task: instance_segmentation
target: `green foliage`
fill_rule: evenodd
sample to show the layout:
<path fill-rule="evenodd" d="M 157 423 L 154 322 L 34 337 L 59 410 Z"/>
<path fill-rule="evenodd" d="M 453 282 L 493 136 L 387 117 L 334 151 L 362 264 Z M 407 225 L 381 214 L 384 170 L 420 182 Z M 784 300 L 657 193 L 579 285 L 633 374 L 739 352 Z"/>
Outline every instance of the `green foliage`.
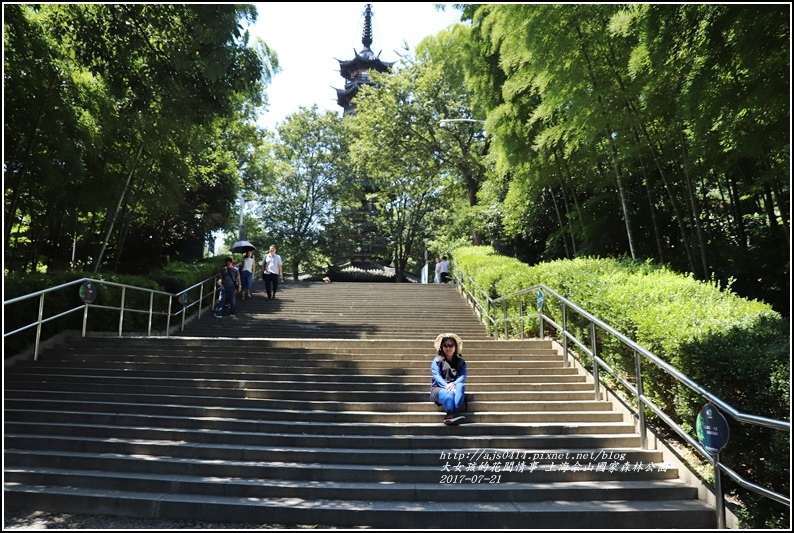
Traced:
<path fill-rule="evenodd" d="M 278 127 L 278 140 L 261 142 L 258 149 L 269 154 L 267 168 L 268 178 L 263 181 L 258 192 L 267 200 L 261 204 L 260 215 L 268 235 L 277 245 L 285 265 L 285 273 L 291 272 L 296 280 L 300 271 L 316 269 L 323 256 L 330 255 L 338 244 L 322 237 L 327 228 L 331 226 L 345 204 L 347 190 L 346 185 L 353 174 L 348 155 L 349 136 L 341 118 L 331 111 L 320 113 L 314 104 L 311 108 L 301 108 L 287 117 Z"/>
<path fill-rule="evenodd" d="M 253 5 L 180 5 L 38 4 L 13 6 L 4 18 L 5 162 L 5 221 L 6 263 L 17 269 L 34 270 L 40 263 L 52 270 L 93 266 L 93 271 L 143 273 L 172 256 L 200 257 L 211 232 L 226 223 L 237 195 L 240 168 L 244 166 L 255 133 L 255 111 L 265 103 L 261 91 L 277 68 L 277 59 L 261 42 L 250 48 L 244 26 L 257 18 Z"/>
<path fill-rule="evenodd" d="M 454 251 L 454 267 L 464 272 L 493 298 L 514 293 L 539 284 L 549 287 L 671 365 L 717 397 L 744 413 L 788 421 L 790 414 L 790 334 L 787 322 L 767 304 L 742 298 L 715 281 L 703 282 L 649 262 L 639 263 L 626 259 L 581 258 L 555 261 L 529 266 L 517 260 L 497 255 L 491 247 L 461 247 Z M 778 431 L 731 421 L 731 440 L 720 459 L 747 477 L 778 492 L 787 493 L 789 489 L 789 436 Z M 707 399 L 695 393 L 648 360 L 641 365 L 645 395 L 695 438 L 694 425 L 698 413 Z M 598 355 L 629 382 L 634 382 L 634 353 L 596 327 Z M 745 497 L 741 497 L 750 510 L 746 518 L 750 527 L 763 527 L 765 517 L 778 515 L 780 506 L 768 500 Z M 568 330 L 590 347 L 589 323 L 568 313 Z M 544 312 L 558 324 L 562 323 L 560 306 L 547 295 Z M 507 311 L 512 318 L 518 316 L 517 303 L 511 302 Z M 589 357 L 583 357 L 583 364 L 589 368 Z M 738 488 L 728 481 L 728 485 L 734 492 Z"/>
<path fill-rule="evenodd" d="M 166 265 L 153 271 L 150 275 L 150 279 L 155 282 L 159 289 L 168 292 L 177 293 L 192 285 L 218 273 L 223 263 L 224 256 L 215 256 L 189 262 L 182 262 L 176 261 L 170 262 Z"/>
<path fill-rule="evenodd" d="M 735 280 L 734 290 L 750 299 L 761 297 L 786 314 L 789 308 L 790 146 L 790 15 L 786 6 L 715 5 L 553 4 L 477 4 L 462 9 L 472 24 L 470 34 L 471 60 L 461 63 L 466 81 L 487 114 L 492 153 L 498 174 L 488 178 L 502 194 L 487 197 L 517 253 L 531 263 L 584 256 L 627 256 L 640 261 L 649 257 L 702 280 Z"/>

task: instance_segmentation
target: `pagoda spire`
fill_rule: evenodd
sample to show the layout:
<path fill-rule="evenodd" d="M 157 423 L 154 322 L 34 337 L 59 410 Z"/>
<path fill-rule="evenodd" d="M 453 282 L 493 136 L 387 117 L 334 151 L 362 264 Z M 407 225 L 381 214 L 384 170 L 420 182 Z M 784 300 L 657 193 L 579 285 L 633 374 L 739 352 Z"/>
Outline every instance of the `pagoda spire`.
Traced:
<path fill-rule="evenodd" d="M 385 62 L 379 59 L 380 53 L 374 54 L 370 48 L 373 42 L 372 19 L 372 4 L 365 4 L 364 25 L 362 36 L 362 42 L 364 49 L 359 53 L 354 49 L 354 57 L 350 60 L 337 60 L 340 64 L 340 73 L 345 81 L 344 89 L 336 89 L 338 105 L 343 108 L 343 115 L 355 114 L 355 106 L 353 99 L 362 85 L 374 85 L 369 76 L 369 71 L 384 72 L 389 72 L 395 62 Z"/>
<path fill-rule="evenodd" d="M 364 15 L 365 17 L 364 21 L 364 25 L 362 37 L 362 43 L 366 49 L 370 49 L 371 44 L 373 43 L 372 26 L 371 21 L 372 13 L 371 4 L 366 4 L 365 9 Z"/>

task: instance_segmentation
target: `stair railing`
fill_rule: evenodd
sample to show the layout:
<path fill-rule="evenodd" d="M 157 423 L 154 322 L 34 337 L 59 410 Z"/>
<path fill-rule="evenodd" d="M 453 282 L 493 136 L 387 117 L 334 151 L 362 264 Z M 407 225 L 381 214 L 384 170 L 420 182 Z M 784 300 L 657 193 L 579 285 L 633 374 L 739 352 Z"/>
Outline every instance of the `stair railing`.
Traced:
<path fill-rule="evenodd" d="M 61 318 L 60 325 L 68 323 L 68 318 L 82 311 L 81 337 L 86 337 L 89 329 L 89 310 L 115 311 L 119 312 L 117 335 L 122 336 L 125 330 L 125 315 L 127 319 L 127 330 L 142 327 L 139 320 L 129 319 L 129 315 L 145 315 L 147 319 L 145 336 L 151 336 L 155 320 L 164 321 L 163 334 L 169 336 L 172 319 L 181 319 L 178 328 L 183 331 L 191 309 L 196 318 L 200 318 L 202 311 L 207 305 L 212 306 L 217 292 L 216 276 L 211 276 L 176 294 L 98 279 L 84 278 L 4 301 L 4 316 L 7 324 L 21 316 L 31 315 L 37 308 L 36 319 L 21 325 L 16 321 L 13 331 L 4 331 L 3 337 L 5 341 L 15 335 L 35 330 L 33 341 L 33 359 L 37 361 L 44 327 Z M 100 298 L 105 292 L 112 298 L 118 293 L 119 300 L 107 302 L 107 298 Z M 69 328 L 60 326 L 55 333 Z M 179 308 L 174 311 L 175 302 Z M 106 302 L 100 305 L 97 300 Z M 75 305 L 81 299 L 82 303 Z"/>
<path fill-rule="evenodd" d="M 658 357 L 545 285 L 541 284 L 504 296 L 492 298 L 465 273 L 456 269 L 455 274 L 458 290 L 475 310 L 495 340 L 517 338 L 524 339 L 525 324 L 529 321 L 537 321 L 539 325 L 539 338 L 544 339 L 544 324 L 548 324 L 556 330 L 561 338 L 564 364 L 568 365 L 570 352 L 579 361 L 568 345 L 570 341 L 591 358 L 596 400 L 600 398 L 601 370 L 605 371 L 632 394 L 634 406 L 627 405 L 638 423 L 642 449 L 648 449 L 644 411 L 647 407 L 666 424 L 714 468 L 715 488 L 718 527 L 725 528 L 724 496 L 721 481 L 721 473 L 725 473 L 741 487 L 791 507 L 790 496 L 778 493 L 751 482 L 720 462 L 719 453 L 712 455 L 645 395 L 643 390 L 642 369 L 643 360 L 652 363 L 740 423 L 771 428 L 791 434 L 790 422 L 753 415 L 741 412 L 711 393 Z M 625 379 L 597 354 L 596 328 L 615 338 L 634 353 L 634 384 Z M 570 312 L 587 322 L 589 335 L 589 347 L 572 333 L 568 325 Z M 562 324 L 558 324 L 543 312 L 544 305 L 548 306 L 547 296 L 553 298 L 559 306 Z M 536 307 L 527 306 L 528 297 L 535 298 Z"/>

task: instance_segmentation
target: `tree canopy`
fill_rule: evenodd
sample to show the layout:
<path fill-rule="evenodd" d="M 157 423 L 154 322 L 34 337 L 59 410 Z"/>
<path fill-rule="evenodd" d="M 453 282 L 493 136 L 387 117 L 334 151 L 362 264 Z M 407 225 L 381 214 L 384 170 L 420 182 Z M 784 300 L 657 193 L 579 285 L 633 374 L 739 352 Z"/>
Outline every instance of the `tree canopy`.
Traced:
<path fill-rule="evenodd" d="M 293 269 L 318 267 L 365 246 L 387 249 L 384 259 L 401 271 L 420 268 L 425 248 L 438 256 L 468 242 L 487 244 L 529 263 L 582 256 L 625 256 L 637 261 L 651 259 L 702 279 L 718 279 L 746 297 L 764 299 L 787 313 L 790 263 L 790 13 L 785 5 L 698 4 L 460 4 L 462 22 L 424 40 L 387 75 L 371 75 L 377 86 L 362 88 L 357 97 L 357 115 L 341 118 L 298 109 L 274 137 L 257 130 L 253 121 L 266 105 L 265 87 L 278 68 L 277 55 L 262 42 L 250 43 L 246 27 L 257 15 L 252 5 L 202 5 L 4 4 L 5 219 L 6 265 L 20 269 L 83 267 L 139 270 L 178 254 L 198 255 L 212 231 L 234 229 L 240 196 L 266 206 L 273 198 L 282 203 L 262 210 L 250 226 L 296 250 Z M 371 228 L 351 223 L 351 217 L 367 215 Z"/>
<path fill-rule="evenodd" d="M 238 169 L 246 154 L 244 139 L 259 109 L 267 102 L 263 90 L 278 67 L 276 56 L 262 43 L 252 48 L 245 26 L 257 18 L 252 5 L 199 5 L 20 4 L 4 6 L 4 101 L 5 176 L 4 230 L 7 266 L 31 270 L 41 263 L 50 268 L 107 267 L 124 270 L 146 270 L 156 258 L 173 254 L 200 257 L 210 232 L 229 216 L 239 185 Z"/>

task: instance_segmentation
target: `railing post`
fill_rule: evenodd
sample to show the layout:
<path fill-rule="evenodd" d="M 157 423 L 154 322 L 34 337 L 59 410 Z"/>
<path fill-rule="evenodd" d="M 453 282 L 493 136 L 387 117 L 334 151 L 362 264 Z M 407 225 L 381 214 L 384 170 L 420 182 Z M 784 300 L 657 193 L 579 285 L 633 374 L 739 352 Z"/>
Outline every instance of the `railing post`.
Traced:
<path fill-rule="evenodd" d="M 84 315 L 83 320 L 82 333 L 82 337 L 85 338 L 86 337 L 87 323 L 87 318 L 89 305 L 88 302 L 85 302 Z"/>
<path fill-rule="evenodd" d="M 202 313 L 203 305 L 203 288 L 204 290 L 203 283 L 200 286 L 200 294 L 198 303 L 199 307 L 198 308 L 198 318 L 200 319 Z"/>
<path fill-rule="evenodd" d="M 44 299 L 45 293 L 42 293 L 40 297 L 39 311 L 38 316 L 38 322 L 35 342 L 34 355 L 34 361 L 38 361 L 38 356 L 40 340 L 42 325 L 43 315 Z"/>
<path fill-rule="evenodd" d="M 721 480 L 721 472 L 719 466 L 719 451 L 714 457 L 714 469 L 715 489 L 717 521 L 717 525 L 718 529 L 725 529 L 725 513 L 724 498 Z"/>
<path fill-rule="evenodd" d="M 591 350 L 593 361 L 593 375 L 595 384 L 594 391 L 594 398 L 596 401 L 600 399 L 600 386 L 599 367 L 596 360 L 597 354 L 596 336 L 595 323 L 591 321 L 590 324 L 591 346 Z"/>
<path fill-rule="evenodd" d="M 485 298 L 485 315 L 487 318 L 485 324 L 486 329 L 492 326 L 488 323 L 491 321 L 491 300 L 489 299 L 487 294 L 484 294 Z M 494 326 L 493 336 L 495 340 L 498 340 L 498 336 L 496 333 L 496 326 Z"/>
<path fill-rule="evenodd" d="M 564 364 L 567 368 L 569 360 L 568 357 L 569 357 L 567 345 L 567 310 L 565 302 L 561 302 L 562 304 L 562 330 L 563 350 Z"/>
<path fill-rule="evenodd" d="M 153 317 L 153 304 L 154 292 L 150 292 L 150 301 L 149 314 L 148 323 L 147 336 L 151 336 L 152 323 Z"/>
<path fill-rule="evenodd" d="M 641 373 L 641 363 L 640 354 L 634 349 L 635 363 L 635 374 L 637 395 L 637 399 L 639 423 L 639 430 L 641 441 L 641 449 L 647 449 L 647 448 L 644 413 L 644 405 L 642 398 L 644 394 L 643 387 L 643 383 Z"/>
<path fill-rule="evenodd" d="M 167 319 L 165 335 L 168 337 L 170 333 L 170 324 L 172 308 L 173 298 L 169 295 L 168 302 L 168 308 Z"/>
<path fill-rule="evenodd" d="M 188 301 L 188 294 L 189 293 L 185 292 L 182 297 L 182 311 L 181 324 L 180 331 L 184 332 L 187 311 L 187 307 L 186 305 Z"/>
<path fill-rule="evenodd" d="M 519 297 L 519 317 L 520 339 L 524 341 L 524 335 L 523 326 L 524 322 L 523 315 L 523 295 Z"/>
<path fill-rule="evenodd" d="M 507 302 L 506 299 L 503 299 L 502 302 L 504 326 L 505 341 L 509 339 L 508 326 L 507 306 Z"/>
<path fill-rule="evenodd" d="M 121 299 L 120 312 L 119 327 L 118 334 L 120 338 L 122 336 L 124 312 L 125 307 L 126 285 L 122 289 Z"/>

